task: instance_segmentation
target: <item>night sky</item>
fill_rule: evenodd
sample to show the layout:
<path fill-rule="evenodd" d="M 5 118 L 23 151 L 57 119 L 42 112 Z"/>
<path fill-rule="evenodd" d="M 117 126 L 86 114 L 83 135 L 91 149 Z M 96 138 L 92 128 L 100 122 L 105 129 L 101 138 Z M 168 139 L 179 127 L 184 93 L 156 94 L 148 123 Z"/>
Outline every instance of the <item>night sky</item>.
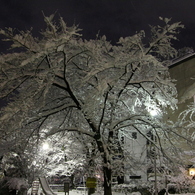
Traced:
<path fill-rule="evenodd" d="M 177 22 L 181 21 L 185 26 L 178 37 L 180 41 L 173 44 L 178 48 L 187 47 L 191 47 L 195 49 L 195 0 L 0 0 L 0 28 L 11 27 L 21 30 L 27 30 L 33 27 L 33 31 L 32 32 L 34 36 L 39 36 L 39 31 L 45 27 L 43 20 L 42 10 L 47 17 L 55 12 L 56 12 L 56 20 L 58 16 L 62 16 L 69 27 L 74 24 L 78 24 L 79 28 L 83 29 L 82 33 L 84 38 L 89 39 L 95 39 L 97 32 L 101 35 L 105 34 L 108 40 L 115 44 L 122 35 L 123 37 L 133 35 L 136 31 L 145 30 L 147 34 L 150 30 L 149 25 L 156 25 L 160 24 L 159 16 L 171 18 L 173 22 Z M 0 47 L 0 52 L 6 52 L 7 44 L 1 42 Z"/>

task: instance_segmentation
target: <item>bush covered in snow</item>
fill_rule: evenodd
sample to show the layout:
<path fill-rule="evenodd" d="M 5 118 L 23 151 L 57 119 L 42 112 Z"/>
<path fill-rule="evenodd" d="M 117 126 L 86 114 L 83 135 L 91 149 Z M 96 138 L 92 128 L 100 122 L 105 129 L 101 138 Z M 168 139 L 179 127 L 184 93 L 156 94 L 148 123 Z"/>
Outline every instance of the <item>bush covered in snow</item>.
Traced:
<path fill-rule="evenodd" d="M 153 186 L 151 182 L 146 182 L 148 183 L 136 184 L 122 184 L 113 186 L 113 191 L 120 192 L 124 193 L 124 194 L 128 193 L 139 192 L 142 194 L 147 195 L 151 195 L 152 193 L 152 188 Z"/>
<path fill-rule="evenodd" d="M 27 183 L 26 180 L 22 178 L 18 178 L 4 177 L 0 182 L 0 194 L 6 195 L 10 195 L 10 193 L 14 193 L 13 194 L 17 192 L 17 195 L 26 195 L 26 191 L 28 186 L 27 187 Z"/>
<path fill-rule="evenodd" d="M 26 189 L 28 188 L 27 181 L 25 178 L 24 172 L 24 168 L 21 158 L 16 153 L 12 152 L 5 154 L 4 155 L 1 160 L 1 167 L 0 167 L 3 172 L 3 174 L 1 178 L 0 179 L 0 194 L 5 195 L 16 194 L 17 191 L 17 195 L 26 195 Z"/>

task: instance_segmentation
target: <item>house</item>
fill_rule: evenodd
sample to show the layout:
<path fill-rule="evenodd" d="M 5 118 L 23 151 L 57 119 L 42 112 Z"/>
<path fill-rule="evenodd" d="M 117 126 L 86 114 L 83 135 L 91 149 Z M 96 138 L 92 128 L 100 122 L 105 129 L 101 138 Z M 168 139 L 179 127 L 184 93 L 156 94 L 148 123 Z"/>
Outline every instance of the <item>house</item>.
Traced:
<path fill-rule="evenodd" d="M 169 66 L 169 70 L 171 78 L 175 80 L 177 90 L 178 94 L 178 108 L 174 113 L 174 114 L 169 113 L 169 116 L 167 116 L 172 118 L 170 119 L 176 120 L 181 112 L 187 109 L 188 105 L 193 102 L 195 101 L 195 53 L 191 53 L 189 54 L 184 56 L 180 58 L 173 60 L 172 64 Z"/>
<path fill-rule="evenodd" d="M 179 118 L 181 113 L 187 109 L 189 105 L 191 105 L 195 103 L 195 53 L 191 52 L 184 56 L 174 60 L 169 68 L 169 70 L 171 78 L 175 80 L 175 82 L 178 94 L 178 109 L 173 112 L 172 113 L 169 109 L 168 114 L 166 120 L 170 119 L 174 121 L 180 120 Z M 194 158 L 195 152 L 193 145 L 194 144 L 190 144 L 186 141 L 183 141 L 179 143 L 181 148 L 184 153 L 186 153 L 185 157 L 184 162 L 186 166 L 193 162 L 189 161 Z M 186 130 L 181 129 L 177 129 L 179 134 L 186 131 Z M 189 130 L 189 134 L 193 133 L 194 129 L 191 129 L 191 133 Z"/>
<path fill-rule="evenodd" d="M 147 153 L 147 141 L 145 137 L 137 132 L 133 131 L 131 133 L 131 138 L 127 139 L 125 139 L 124 150 L 129 152 L 125 155 L 130 157 L 127 162 L 130 162 L 124 164 L 124 179 L 125 183 L 137 183 L 137 181 L 146 182 L 147 180 L 147 167 L 146 163 Z M 132 168 L 133 166 L 133 170 Z"/>
<path fill-rule="evenodd" d="M 175 80 L 176 88 L 178 92 L 178 109 L 174 111 L 168 110 L 168 114 L 162 118 L 165 120 L 171 120 L 176 122 L 181 112 L 187 109 L 189 104 L 195 103 L 195 53 L 189 53 L 182 57 L 173 60 L 171 65 L 169 66 L 169 70 L 171 78 Z M 140 163 L 133 163 L 137 165 L 133 170 L 131 164 L 124 164 L 124 179 L 125 183 L 131 183 L 139 181 L 144 182 L 148 180 L 149 170 L 147 169 L 147 165 L 148 151 L 149 145 L 145 137 L 136 132 L 132 132 L 132 139 L 125 140 L 125 146 L 128 150 L 133 152 L 134 160 Z M 190 159 L 194 159 L 195 152 L 189 155 L 188 151 L 193 151 L 188 144 L 184 139 L 183 142 L 178 142 L 178 147 L 180 147 L 183 151 L 188 153 L 188 157 L 185 159 L 186 166 L 190 164 Z M 150 175 L 154 174 L 154 170 L 152 170 Z M 178 130 L 178 133 L 180 133 L 182 130 Z"/>

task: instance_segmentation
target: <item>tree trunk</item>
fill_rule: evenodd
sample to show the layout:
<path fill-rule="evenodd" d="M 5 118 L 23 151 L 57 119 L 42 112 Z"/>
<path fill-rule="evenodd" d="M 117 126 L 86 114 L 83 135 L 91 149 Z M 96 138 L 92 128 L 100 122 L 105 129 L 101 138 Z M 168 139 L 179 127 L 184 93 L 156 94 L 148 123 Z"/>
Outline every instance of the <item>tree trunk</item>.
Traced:
<path fill-rule="evenodd" d="M 104 145 L 102 141 L 101 142 L 101 138 L 100 134 L 96 134 L 94 137 L 94 138 L 96 141 L 98 148 L 99 152 L 104 154 L 102 155 L 104 156 L 102 156 L 104 164 L 103 168 L 104 180 L 104 186 L 103 184 L 104 190 L 104 195 L 112 195 L 111 183 L 112 177 L 112 170 L 107 167 L 110 163 L 108 163 L 109 161 L 107 158 L 107 157 Z"/>
<path fill-rule="evenodd" d="M 112 173 L 111 169 L 107 168 L 108 167 L 103 167 L 104 177 L 104 195 L 112 195 L 112 191 L 111 187 L 112 181 Z"/>

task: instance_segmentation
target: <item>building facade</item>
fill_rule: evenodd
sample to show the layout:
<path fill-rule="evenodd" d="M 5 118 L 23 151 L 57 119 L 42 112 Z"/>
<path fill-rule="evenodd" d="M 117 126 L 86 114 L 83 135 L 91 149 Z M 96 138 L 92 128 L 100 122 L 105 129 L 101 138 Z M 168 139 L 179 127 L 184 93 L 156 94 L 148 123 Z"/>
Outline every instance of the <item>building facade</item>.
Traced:
<path fill-rule="evenodd" d="M 183 115 L 182 114 L 184 111 L 188 109 L 190 105 L 195 105 L 195 53 L 189 53 L 189 54 L 182 57 L 174 60 L 172 64 L 169 68 L 169 70 L 171 78 L 175 80 L 175 82 L 178 94 L 178 109 L 173 112 L 168 111 L 167 120 L 171 119 L 175 122 L 180 121 Z M 194 158 L 195 154 L 195 149 L 194 144 L 183 140 L 181 140 L 180 146 L 181 150 L 185 153 L 184 158 L 184 162 L 186 166 L 192 164 L 194 163 L 190 160 Z M 182 135 L 182 133 L 187 132 L 186 136 L 192 135 L 194 132 L 195 128 L 188 129 L 184 129 L 180 128 L 182 129 L 178 129 L 178 133 Z M 191 116 L 194 118 L 187 118 L 185 119 L 195 120 L 195 116 L 193 115 Z"/>
<path fill-rule="evenodd" d="M 195 103 L 195 53 L 191 53 L 185 56 L 175 59 L 169 67 L 170 76 L 174 80 L 178 94 L 178 109 L 174 110 L 168 110 L 166 116 L 163 116 L 163 120 L 171 120 L 175 122 L 178 121 L 180 115 L 183 111 L 187 109 L 190 104 Z M 154 168 L 154 160 L 152 163 L 151 156 L 151 146 L 147 139 L 137 132 L 131 132 L 131 139 L 126 139 L 124 143 L 125 147 L 124 149 L 131 152 L 127 155 L 134 157 L 128 161 L 131 163 L 124 164 L 124 179 L 125 183 L 129 183 L 146 182 L 150 177 L 150 175 L 154 175 L 154 169 L 151 172 L 149 169 L 150 168 L 149 164 L 152 164 L 153 168 Z M 185 140 L 184 142 L 178 142 L 178 146 L 184 151 L 192 151 L 191 145 L 190 147 Z M 186 161 L 186 165 L 190 165 L 190 159 L 194 158 L 195 152 L 190 155 L 188 154 Z M 178 129 L 179 135 L 182 129 Z M 133 169 L 131 162 L 134 163 Z"/>

